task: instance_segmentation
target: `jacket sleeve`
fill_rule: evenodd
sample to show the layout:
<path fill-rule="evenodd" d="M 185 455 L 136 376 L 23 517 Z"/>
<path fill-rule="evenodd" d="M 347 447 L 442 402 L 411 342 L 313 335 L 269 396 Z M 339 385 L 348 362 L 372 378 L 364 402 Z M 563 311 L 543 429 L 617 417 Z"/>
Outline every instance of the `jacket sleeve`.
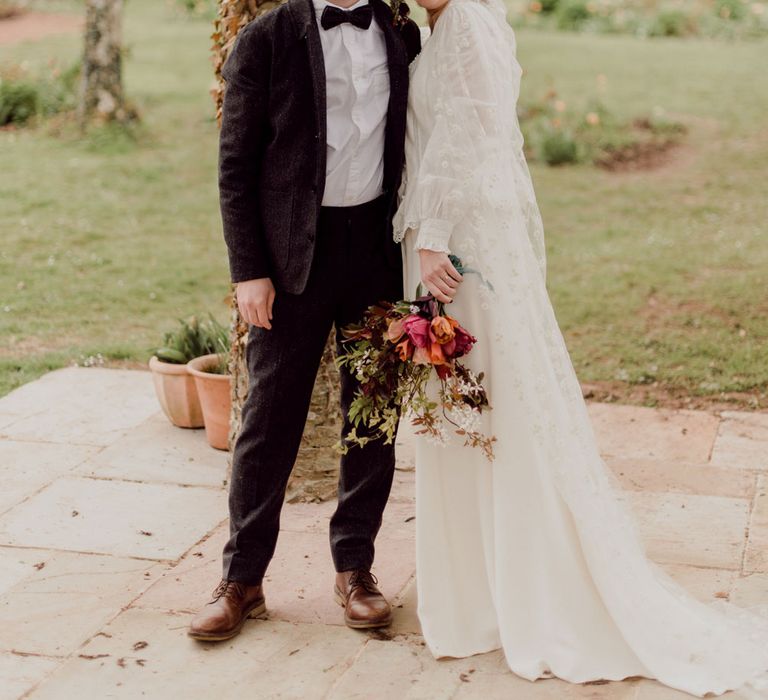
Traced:
<path fill-rule="evenodd" d="M 500 161 L 510 154 L 509 145 L 515 122 L 514 104 L 519 83 L 519 67 L 513 53 L 513 46 L 488 11 L 476 3 L 455 3 L 448 6 L 440 17 L 430 42 L 435 42 L 430 51 L 430 63 L 419 68 L 430 70 L 429 94 L 435 114 L 435 121 L 413 181 L 409 181 L 405 215 L 406 225 L 417 231 L 415 248 L 449 252 L 454 226 L 473 212 L 481 212 L 494 185 L 494 175 L 500 172 Z"/>
<path fill-rule="evenodd" d="M 224 236 L 228 250 L 231 279 L 236 282 L 272 276 L 259 213 L 257 188 L 259 168 L 266 139 L 268 110 L 270 63 L 269 41 L 258 34 L 258 25 L 250 24 L 241 31 L 222 70 L 226 85 L 224 94 L 219 149 L 219 194 Z"/>

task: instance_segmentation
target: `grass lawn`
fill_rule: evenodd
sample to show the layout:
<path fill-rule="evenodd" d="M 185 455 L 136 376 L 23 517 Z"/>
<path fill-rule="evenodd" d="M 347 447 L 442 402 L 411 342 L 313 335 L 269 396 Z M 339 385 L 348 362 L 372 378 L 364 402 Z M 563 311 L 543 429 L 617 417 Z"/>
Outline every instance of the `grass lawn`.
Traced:
<path fill-rule="evenodd" d="M 526 97 L 536 97 L 553 87 L 566 102 L 583 103 L 597 95 L 617 114 L 631 118 L 661 107 L 688 124 L 691 133 L 667 165 L 652 171 L 618 174 L 583 165 L 556 169 L 535 165 L 533 174 L 547 229 L 550 291 L 581 380 L 597 383 L 597 395 L 644 403 L 737 401 L 740 405 L 765 406 L 768 380 L 768 244 L 768 201 L 765 183 L 768 172 L 768 73 L 764 70 L 767 42 L 730 43 L 704 40 L 657 40 L 526 31 L 517 36 Z M 126 89 L 144 116 L 136 142 L 105 130 L 82 140 L 68 133 L 54 135 L 46 128 L 0 132 L 0 395 L 47 370 L 101 355 L 106 362 L 144 362 L 164 331 L 180 316 L 205 312 L 226 319 L 227 268 L 218 215 L 215 183 L 216 132 L 208 90 L 211 80 L 207 22 L 182 18 L 163 1 L 133 0 L 126 4 Z M 27 61 L 42 68 L 52 56 L 66 65 L 77 57 L 80 38 L 69 36 L 0 48 L 0 63 Z"/>

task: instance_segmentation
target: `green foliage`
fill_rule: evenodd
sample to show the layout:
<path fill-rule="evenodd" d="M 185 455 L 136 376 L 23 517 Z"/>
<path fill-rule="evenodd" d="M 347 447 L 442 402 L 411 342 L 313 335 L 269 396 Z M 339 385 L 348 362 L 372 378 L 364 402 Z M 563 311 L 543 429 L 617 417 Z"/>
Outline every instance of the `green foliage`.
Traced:
<path fill-rule="evenodd" d="M 555 79 L 567 120 L 583 118 L 590 108 L 583 96 L 597 94 L 617 123 L 631 125 L 636 116 L 651 113 L 651 121 L 663 130 L 668 118 L 653 111 L 659 104 L 691 125 L 681 156 L 670 167 L 619 175 L 585 164 L 549 168 L 536 156 L 530 167 L 546 228 L 549 289 L 580 379 L 609 382 L 619 401 L 628 399 L 622 385 L 653 376 L 657 390 L 716 397 L 724 391 L 750 391 L 736 406 L 768 405 L 767 309 L 764 290 L 768 256 L 764 233 L 768 214 L 764 175 L 768 154 L 764 123 L 768 107 L 768 75 L 765 69 L 765 45 L 757 42 L 687 41 L 675 38 L 648 42 L 629 35 L 606 36 L 527 30 L 518 31 L 523 105 L 536 105 Z M 229 280 L 215 185 L 217 135 L 210 98 L 209 23 L 179 17 L 166 1 L 132 0 L 125 5 L 125 40 L 133 49 L 126 61 L 126 81 L 143 114 L 143 129 L 134 143 L 110 150 L 106 131 L 102 149 L 74 134 L 57 135 L 49 130 L 0 130 L 0 157 L 6 177 L 0 178 L 0 395 L 48 371 L 100 353 L 106 365 L 142 366 L 169 324 L 187 309 L 226 320 Z M 52 57 L 65 66 L 78 60 L 82 38 L 75 33 L 0 47 L 0 65 L 27 64 L 31 74 L 44 74 Z"/>
<path fill-rule="evenodd" d="M 703 36 L 736 39 L 748 39 L 768 36 L 768 0 L 657 0 L 650 2 L 643 0 L 507 0 L 512 26 L 609 34 L 622 33 L 645 37 Z"/>
<path fill-rule="evenodd" d="M 624 167 L 641 158 L 646 159 L 656 151 L 664 150 L 681 139 L 686 132 L 684 125 L 669 118 L 661 111 L 651 117 L 645 117 L 629 121 L 621 121 L 599 100 L 591 100 L 585 108 L 573 109 L 551 89 L 543 99 L 530 103 L 520 103 L 519 116 L 529 158 L 542 161 L 551 166 L 589 162 L 611 168 L 619 161 Z"/>
<path fill-rule="evenodd" d="M 737 21 L 743 20 L 747 14 L 747 7 L 742 0 L 716 0 L 714 7 L 715 15 L 726 20 Z"/>
<path fill-rule="evenodd" d="M 10 124 L 22 124 L 38 113 L 40 98 L 37 84 L 26 82 L 11 82 L 4 80 L 0 84 L 0 126 Z"/>
<path fill-rule="evenodd" d="M 575 163 L 579 161 L 579 150 L 578 145 L 572 135 L 567 130 L 553 130 L 543 136 L 540 146 L 542 159 L 550 166 L 554 166 L 571 163 Z"/>
<path fill-rule="evenodd" d="M 590 12 L 584 0 L 562 0 L 558 4 L 556 13 L 557 21 L 557 27 L 562 30 L 579 30 L 590 17 Z"/>
<path fill-rule="evenodd" d="M 0 126 L 11 124 L 18 126 L 26 124 L 35 116 L 48 116 L 75 108 L 76 83 L 80 73 L 80 64 L 75 64 L 64 72 L 54 69 L 48 74 L 42 77 L 31 77 L 19 68 L 5 69 L 0 76 Z"/>
<path fill-rule="evenodd" d="M 215 0 L 175 0 L 176 5 L 185 13 L 193 17 L 211 19 L 216 15 L 216 4 Z"/>
<path fill-rule="evenodd" d="M 654 19 L 650 26 L 649 31 L 649 36 L 659 36 L 663 37 L 684 36 L 691 33 L 689 18 L 681 10 L 673 9 L 661 11 Z"/>
<path fill-rule="evenodd" d="M 229 338 L 228 330 L 212 317 L 204 321 L 200 321 L 195 315 L 188 319 L 179 321 L 179 326 L 176 330 L 165 333 L 162 347 L 156 350 L 154 354 L 160 361 L 176 364 L 184 364 L 197 357 L 214 353 L 229 352 Z"/>

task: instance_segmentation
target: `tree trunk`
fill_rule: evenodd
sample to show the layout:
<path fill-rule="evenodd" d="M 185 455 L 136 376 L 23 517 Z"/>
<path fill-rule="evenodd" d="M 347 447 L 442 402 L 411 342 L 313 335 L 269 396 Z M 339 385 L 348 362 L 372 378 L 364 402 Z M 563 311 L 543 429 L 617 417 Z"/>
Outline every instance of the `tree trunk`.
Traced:
<path fill-rule="evenodd" d="M 288 489 L 287 499 L 291 501 L 312 501 L 325 500 L 335 495 L 338 476 L 338 454 L 334 447 L 339 438 L 341 426 L 338 371 L 334 359 L 334 349 L 331 336 L 327 345 L 315 385 L 309 414 L 298 457 Z M 270 0 L 219 0 L 213 35 L 213 58 L 216 80 L 212 93 L 217 108 L 217 118 L 220 122 L 224 86 L 220 72 L 240 29 L 256 17 L 281 4 Z M 248 375 L 245 363 L 245 348 L 249 329 L 239 313 L 233 292 L 231 304 L 231 339 L 230 372 L 232 376 L 232 409 L 230 427 L 230 446 L 234 445 L 242 424 L 242 407 L 248 391 Z"/>
<path fill-rule="evenodd" d="M 86 0 L 86 17 L 81 90 L 79 106 L 79 116 L 82 126 L 92 120 L 103 122 L 110 121 L 124 122 L 133 116 L 125 102 L 122 80 L 122 22 L 123 0 Z"/>

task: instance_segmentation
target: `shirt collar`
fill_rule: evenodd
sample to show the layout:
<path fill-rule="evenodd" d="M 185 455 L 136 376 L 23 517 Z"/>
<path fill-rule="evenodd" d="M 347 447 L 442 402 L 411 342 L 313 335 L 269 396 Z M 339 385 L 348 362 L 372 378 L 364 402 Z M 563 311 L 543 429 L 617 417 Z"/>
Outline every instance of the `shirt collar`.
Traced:
<path fill-rule="evenodd" d="M 313 0 L 313 5 L 319 22 L 322 13 L 326 6 L 331 6 L 343 10 L 350 11 L 370 4 L 369 0 L 360 0 L 348 8 L 342 8 L 339 6 L 326 0 Z"/>

